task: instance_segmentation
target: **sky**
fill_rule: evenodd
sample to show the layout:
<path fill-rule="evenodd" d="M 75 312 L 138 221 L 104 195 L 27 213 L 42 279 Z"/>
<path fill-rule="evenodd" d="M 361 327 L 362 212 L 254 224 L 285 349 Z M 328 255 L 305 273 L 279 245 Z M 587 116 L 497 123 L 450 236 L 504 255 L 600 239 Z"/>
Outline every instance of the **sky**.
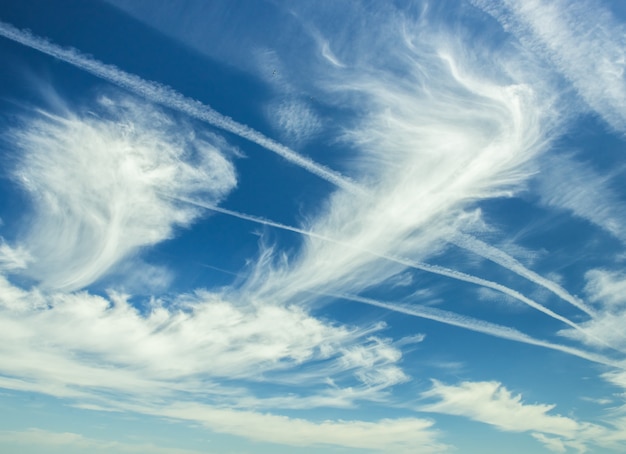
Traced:
<path fill-rule="evenodd" d="M 0 2 L 0 410 L 0 451 L 27 453 L 243 454 L 248 453 L 620 453 L 626 446 L 626 3 L 607 0 L 445 0 L 441 1 L 131 0 L 4 0 Z"/>

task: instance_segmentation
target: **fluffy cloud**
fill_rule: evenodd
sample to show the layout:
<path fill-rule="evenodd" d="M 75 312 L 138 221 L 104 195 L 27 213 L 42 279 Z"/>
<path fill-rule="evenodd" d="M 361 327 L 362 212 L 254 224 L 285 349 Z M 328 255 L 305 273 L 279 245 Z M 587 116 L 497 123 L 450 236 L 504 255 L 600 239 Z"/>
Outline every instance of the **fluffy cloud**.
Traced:
<path fill-rule="evenodd" d="M 503 430 L 520 432 L 529 431 L 535 431 L 563 436 L 571 438 L 576 432 L 579 427 L 577 422 L 569 418 L 558 415 L 547 414 L 556 406 L 541 404 L 524 404 L 520 395 L 515 396 L 498 382 L 464 382 L 457 386 L 447 386 L 435 380 L 432 388 L 421 395 L 426 398 L 437 398 L 437 402 L 422 406 L 421 410 L 465 416 L 475 420 L 494 425 Z"/>
<path fill-rule="evenodd" d="M 457 385 L 446 385 L 434 380 L 432 388 L 422 394 L 422 398 L 435 399 L 434 403 L 421 405 L 419 410 L 462 416 L 494 426 L 503 431 L 528 432 L 536 439 L 555 452 L 565 452 L 567 446 L 585 453 L 590 445 L 597 445 L 617 449 L 624 440 L 623 429 L 616 420 L 612 427 L 598 425 L 551 413 L 555 405 L 523 403 L 521 395 L 515 395 L 499 382 L 463 382 Z"/>
<path fill-rule="evenodd" d="M 80 407 L 128 411 L 202 423 L 209 429 L 262 441 L 302 446 L 323 444 L 384 450 L 393 447 L 396 452 L 413 452 L 417 447 L 425 453 L 444 450 L 429 420 L 413 418 L 372 421 L 335 421 L 315 422 L 253 411 L 229 410 L 224 407 L 267 408 L 310 408 L 320 406 L 349 407 L 359 400 L 381 400 L 384 390 L 408 378 L 397 365 L 402 356 L 391 340 L 374 335 L 384 326 L 380 324 L 362 328 L 339 326 L 320 321 L 296 306 L 284 306 L 263 302 L 229 301 L 226 296 L 202 291 L 177 297 L 170 301 L 154 299 L 146 303 L 142 312 L 129 303 L 127 296 L 113 293 L 107 298 L 86 293 L 46 292 L 21 289 L 0 278 L 0 388 L 39 392 L 72 400 Z M 276 392 L 254 397 L 252 384 L 261 382 L 280 384 Z M 87 443 L 80 438 L 62 436 L 65 441 Z M 286 397 L 285 388 L 292 390 Z"/>
<path fill-rule="evenodd" d="M 41 294 L 37 290 L 25 291 L 13 286 L 4 279 L 0 279 L 0 317 L 3 373 L 31 382 L 34 390 L 43 389 L 55 384 L 67 392 L 76 388 L 110 389 L 125 393 L 152 395 L 159 392 L 166 394 L 180 390 L 197 391 L 212 381 L 220 378 L 263 381 L 269 373 L 275 381 L 282 381 L 280 371 L 307 364 L 316 364 L 315 373 L 309 372 L 303 387 L 321 386 L 329 376 L 352 385 L 356 378 L 365 387 L 388 387 L 407 379 L 396 365 L 402 354 L 391 342 L 374 336 L 382 325 L 351 329 L 321 322 L 295 306 L 285 307 L 265 302 L 261 304 L 228 301 L 222 295 L 205 292 L 179 296 L 173 301 L 152 300 L 141 314 L 124 295 L 113 294 L 108 298 L 82 293 Z"/>

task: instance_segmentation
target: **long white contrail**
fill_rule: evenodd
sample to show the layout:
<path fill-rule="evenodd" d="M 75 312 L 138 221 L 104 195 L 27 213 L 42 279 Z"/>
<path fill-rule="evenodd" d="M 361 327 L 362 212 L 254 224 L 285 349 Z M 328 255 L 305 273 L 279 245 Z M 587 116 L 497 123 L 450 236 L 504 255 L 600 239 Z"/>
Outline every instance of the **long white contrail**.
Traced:
<path fill-rule="evenodd" d="M 596 312 L 582 301 L 581 299 L 573 295 L 556 283 L 542 276 L 527 268 L 521 263 L 514 258 L 497 248 L 469 235 L 458 233 L 449 242 L 483 257 L 525 278 L 534 283 L 547 289 L 565 301 L 569 303 L 591 316 L 595 316 Z"/>
<path fill-rule="evenodd" d="M 437 265 L 432 265 L 392 255 L 379 253 L 375 251 L 362 248 L 357 248 L 351 244 L 306 230 L 235 211 L 194 200 L 179 197 L 175 199 L 217 212 L 260 224 L 289 231 L 330 242 L 354 249 L 412 268 L 448 277 L 492 289 L 509 296 L 557 320 L 562 322 L 599 342 L 609 347 L 614 348 L 603 340 L 592 335 L 575 323 L 567 318 L 560 315 L 522 294 L 501 284 Z"/>
<path fill-rule="evenodd" d="M 413 316 L 431 320 L 508 340 L 529 344 L 559 351 L 601 364 L 624 369 L 624 365 L 597 354 L 587 352 L 574 348 L 534 338 L 515 329 L 447 311 L 435 308 L 385 302 L 353 295 L 326 293 L 318 293 L 322 295 L 357 302 Z"/>
<path fill-rule="evenodd" d="M 29 32 L 21 30 L 9 24 L 0 21 L 0 35 L 6 38 L 51 56 L 81 69 L 151 101 L 183 113 L 199 120 L 248 140 L 274 153 L 331 183 L 336 186 L 354 193 L 364 193 L 363 189 L 348 178 L 335 171 L 313 161 L 309 158 L 301 155 L 255 130 L 219 113 L 207 105 L 183 95 L 169 87 L 153 81 L 144 80 L 138 76 L 126 72 L 112 65 L 106 64 L 83 54 L 74 49 L 64 48 Z"/>

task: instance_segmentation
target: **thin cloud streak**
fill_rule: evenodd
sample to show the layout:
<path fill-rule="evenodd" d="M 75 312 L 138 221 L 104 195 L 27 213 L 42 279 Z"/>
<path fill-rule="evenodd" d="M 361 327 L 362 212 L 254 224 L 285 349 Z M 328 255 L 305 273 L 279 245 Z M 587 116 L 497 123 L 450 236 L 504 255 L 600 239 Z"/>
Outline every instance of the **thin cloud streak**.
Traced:
<path fill-rule="evenodd" d="M 592 317 L 597 314 L 595 310 L 587 305 L 579 298 L 573 295 L 556 283 L 546 278 L 527 268 L 514 258 L 507 254 L 503 251 L 480 240 L 470 235 L 460 233 L 450 240 L 451 243 L 485 258 L 509 270 L 550 291 L 565 301 L 571 304 Z"/>
<path fill-rule="evenodd" d="M 515 329 L 447 311 L 434 308 L 385 302 L 353 295 L 341 294 L 331 294 L 319 293 L 328 296 L 353 301 L 417 317 L 431 320 L 500 338 L 542 347 L 573 355 L 592 362 L 622 369 L 626 369 L 626 366 L 600 355 L 587 352 L 574 348 L 534 338 Z"/>
<path fill-rule="evenodd" d="M 353 193 L 363 193 L 362 189 L 346 177 L 301 155 L 255 130 L 219 113 L 207 105 L 183 95 L 169 87 L 152 81 L 148 81 L 127 72 L 84 55 L 74 49 L 66 49 L 31 33 L 20 30 L 9 24 L 0 21 L 0 35 L 6 38 L 70 64 L 151 101 L 178 111 L 216 127 L 246 139 L 274 153 L 314 174 L 336 186 Z"/>

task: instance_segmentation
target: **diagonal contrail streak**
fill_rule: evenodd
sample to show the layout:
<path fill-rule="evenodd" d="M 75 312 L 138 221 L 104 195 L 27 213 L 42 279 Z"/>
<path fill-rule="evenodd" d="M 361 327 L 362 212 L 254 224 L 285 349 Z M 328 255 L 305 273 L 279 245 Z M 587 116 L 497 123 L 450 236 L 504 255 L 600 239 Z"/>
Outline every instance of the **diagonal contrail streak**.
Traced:
<path fill-rule="evenodd" d="M 153 81 L 145 80 L 138 76 L 124 71 L 112 65 L 106 64 L 83 54 L 74 49 L 62 47 L 29 32 L 21 30 L 9 24 L 0 21 L 0 36 L 41 52 L 72 65 L 151 101 L 177 111 L 248 140 L 264 148 L 277 154 L 296 165 L 312 173 L 336 186 L 354 193 L 361 193 L 365 191 L 348 178 L 335 171 L 313 161 L 251 128 L 217 112 L 209 106 L 179 93 L 172 88 Z"/>
<path fill-rule="evenodd" d="M 459 233 L 454 236 L 449 242 L 474 253 L 487 259 L 550 291 L 559 297 L 592 317 L 596 316 L 596 311 L 587 305 L 579 298 L 571 294 L 558 284 L 546 278 L 527 268 L 520 262 L 503 251 L 480 240 L 470 235 Z"/>
<path fill-rule="evenodd" d="M 423 318 L 485 334 L 500 338 L 542 347 L 562 352 L 601 364 L 624 369 L 624 365 L 602 356 L 567 346 L 546 341 L 532 337 L 515 329 L 447 311 L 435 308 L 385 302 L 353 295 L 328 293 L 318 293 L 319 295 L 348 300 L 397 312 L 412 316 Z"/>

